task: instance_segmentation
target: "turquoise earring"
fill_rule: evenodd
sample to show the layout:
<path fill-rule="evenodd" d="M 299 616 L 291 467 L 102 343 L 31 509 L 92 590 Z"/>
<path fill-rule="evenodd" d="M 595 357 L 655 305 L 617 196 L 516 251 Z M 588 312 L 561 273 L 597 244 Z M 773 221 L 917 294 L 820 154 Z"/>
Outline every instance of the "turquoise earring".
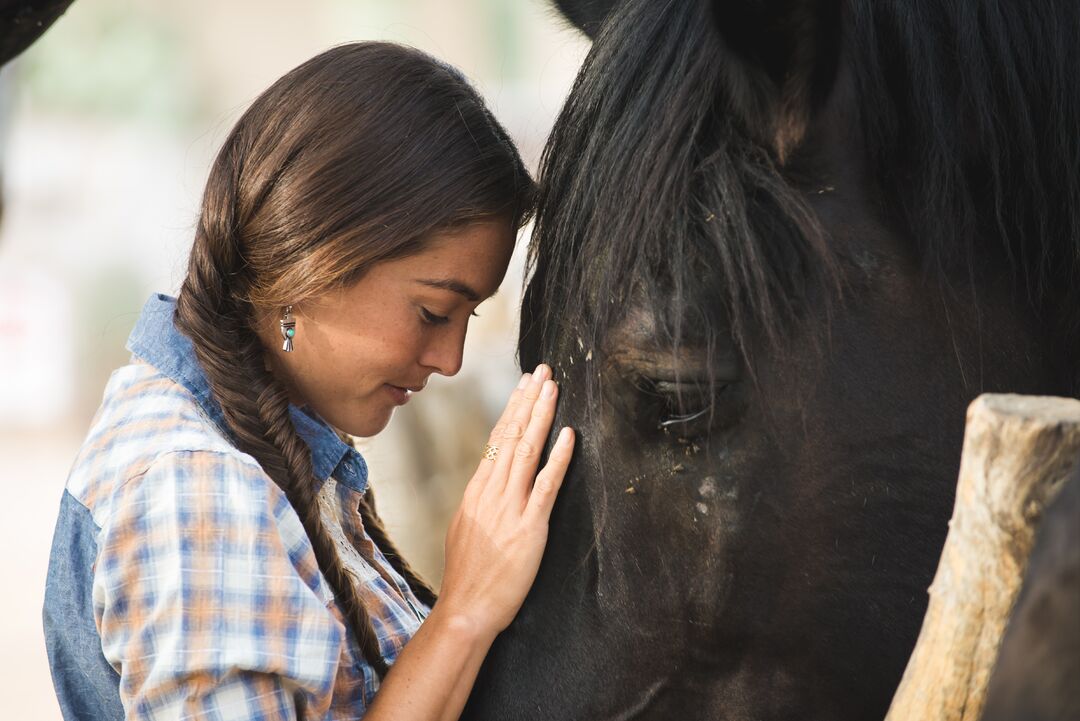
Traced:
<path fill-rule="evenodd" d="M 287 306 L 285 310 L 284 315 L 280 321 L 281 332 L 283 339 L 282 351 L 286 352 L 293 352 L 293 339 L 296 333 L 295 327 L 296 323 L 291 312 L 293 306 Z"/>

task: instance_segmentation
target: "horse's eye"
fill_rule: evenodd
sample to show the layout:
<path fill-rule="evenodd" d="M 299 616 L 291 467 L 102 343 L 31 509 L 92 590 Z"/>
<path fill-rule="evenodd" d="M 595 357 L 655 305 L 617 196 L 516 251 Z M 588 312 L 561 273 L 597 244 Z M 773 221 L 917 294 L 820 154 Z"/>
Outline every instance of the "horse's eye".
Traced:
<path fill-rule="evenodd" d="M 619 382 L 604 386 L 614 409 L 644 437 L 659 441 L 707 437 L 738 422 L 747 406 L 740 365 L 735 352 L 706 354 L 704 348 L 686 345 L 677 350 L 639 340 L 611 344 L 603 365 Z"/>
<path fill-rule="evenodd" d="M 651 425 L 658 431 L 680 437 L 698 437 L 707 435 L 716 417 L 724 415 L 717 403 L 730 384 L 717 382 L 710 384 L 707 380 L 693 378 L 676 380 L 639 376 L 635 384 L 640 392 L 640 404 L 638 420 L 642 426 Z"/>

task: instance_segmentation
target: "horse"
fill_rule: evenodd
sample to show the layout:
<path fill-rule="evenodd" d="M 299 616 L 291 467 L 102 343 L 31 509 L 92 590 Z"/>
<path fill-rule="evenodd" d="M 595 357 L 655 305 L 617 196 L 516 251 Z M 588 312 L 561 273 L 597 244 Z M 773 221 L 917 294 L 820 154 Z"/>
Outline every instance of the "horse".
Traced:
<path fill-rule="evenodd" d="M 983 391 L 1077 396 L 1080 329 L 1080 6 L 1072 0 L 976 0 L 561 0 L 558 7 L 593 43 L 545 147 L 519 341 L 522 366 L 551 362 L 562 391 L 556 426 L 575 426 L 580 442 L 551 520 L 549 542 L 534 586 L 516 619 L 491 648 L 464 714 L 464 719 L 681 719 L 849 721 L 884 718 L 920 628 L 954 497 L 966 406 Z"/>
<path fill-rule="evenodd" d="M 10 61 L 26 49 L 44 33 L 70 6 L 73 0 L 25 0 L 17 3 L 7 3 L 0 11 L 0 66 Z"/>
<path fill-rule="evenodd" d="M 1047 509 L 1040 524 L 1021 590 L 1000 648 L 998 659 L 988 685 L 986 711 L 981 721 L 1007 721 L 1011 719 L 1030 721 L 1051 721 L 1080 718 L 1080 693 L 1075 680 L 1080 677 L 1080 570 L 1080 470 L 1079 466 Z"/>
<path fill-rule="evenodd" d="M 74 0 L 26 0 L 18 3 L 6 3 L 0 10 L 0 68 L 25 50 L 51 26 Z M 3 215 L 3 199 L 0 195 L 0 219 Z M 0 100 L 3 101 L 4 88 L 0 85 Z M 0 166 L 0 180 L 2 180 L 2 166 Z M 0 152 L 0 162 L 4 158 Z M 4 104 L 0 102 L 1 112 Z"/>

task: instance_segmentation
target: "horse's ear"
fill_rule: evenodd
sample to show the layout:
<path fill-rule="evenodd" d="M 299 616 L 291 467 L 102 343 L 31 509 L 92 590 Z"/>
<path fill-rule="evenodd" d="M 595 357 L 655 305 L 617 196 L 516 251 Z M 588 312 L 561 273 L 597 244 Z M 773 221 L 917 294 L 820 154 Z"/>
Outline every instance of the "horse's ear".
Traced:
<path fill-rule="evenodd" d="M 800 141 L 810 117 L 831 90 L 837 72 L 841 43 L 841 0 L 713 0 L 714 21 L 727 46 L 754 68 L 769 78 L 776 88 L 780 103 L 776 142 L 781 156 Z"/>
<path fill-rule="evenodd" d="M 619 0 L 556 0 L 559 11 L 574 25 L 591 38 L 594 38 L 604 20 L 619 3 Z"/>
<path fill-rule="evenodd" d="M 73 0 L 22 0 L 18 2 L 7 2 L 0 0 L 0 66 L 12 59 L 24 50 L 46 31 L 66 10 Z"/>

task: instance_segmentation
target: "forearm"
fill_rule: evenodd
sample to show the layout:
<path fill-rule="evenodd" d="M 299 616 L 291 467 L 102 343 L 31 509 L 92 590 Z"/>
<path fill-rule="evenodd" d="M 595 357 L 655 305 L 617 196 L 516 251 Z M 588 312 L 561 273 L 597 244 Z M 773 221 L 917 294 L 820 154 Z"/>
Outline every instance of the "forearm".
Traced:
<path fill-rule="evenodd" d="M 368 721 L 457 721 L 474 683 L 480 667 L 494 639 L 494 634 L 461 615 L 448 611 L 441 613 L 437 604 L 418 631 L 406 645 L 386 676 L 370 708 L 363 718 Z"/>

